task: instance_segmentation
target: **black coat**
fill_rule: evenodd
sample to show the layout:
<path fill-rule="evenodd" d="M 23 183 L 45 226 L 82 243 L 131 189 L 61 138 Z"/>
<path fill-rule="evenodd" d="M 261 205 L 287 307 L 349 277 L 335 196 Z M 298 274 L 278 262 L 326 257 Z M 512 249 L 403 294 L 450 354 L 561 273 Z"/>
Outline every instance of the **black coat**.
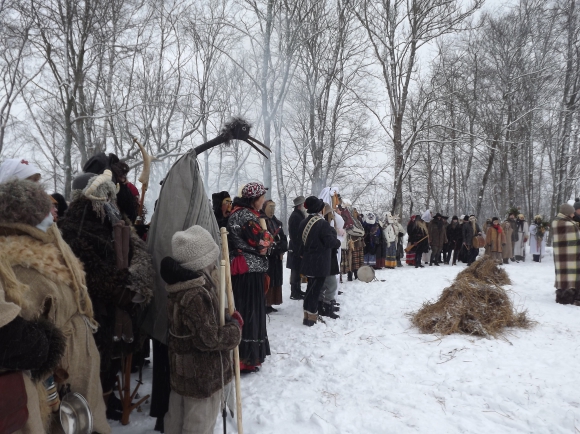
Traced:
<path fill-rule="evenodd" d="M 323 219 L 317 222 L 312 226 L 305 244 L 302 243 L 302 234 L 308 222 L 314 216 L 310 216 L 301 222 L 299 228 L 300 251 L 302 254 L 302 258 L 300 272 L 306 276 L 317 277 L 325 277 L 331 275 L 331 261 L 333 253 L 333 249 L 339 249 L 341 244 L 337 237 L 336 231 Z"/>
<path fill-rule="evenodd" d="M 454 228 L 452 223 L 447 226 L 447 237 L 449 245 L 449 249 L 460 248 L 463 242 L 462 225 L 458 223 Z"/>
<path fill-rule="evenodd" d="M 300 271 L 301 259 L 298 251 L 301 244 L 301 233 L 299 229 L 301 223 L 305 218 L 304 214 L 299 210 L 294 209 L 288 221 L 288 232 L 290 239 L 288 246 L 288 250 L 286 268 Z"/>
<path fill-rule="evenodd" d="M 476 222 L 476 231 L 474 232 L 472 225 L 472 223 L 468 221 L 463 223 L 462 226 L 463 243 L 469 248 L 472 248 L 473 244 L 473 237 L 477 235 L 480 231 L 479 224 L 478 226 Z"/>

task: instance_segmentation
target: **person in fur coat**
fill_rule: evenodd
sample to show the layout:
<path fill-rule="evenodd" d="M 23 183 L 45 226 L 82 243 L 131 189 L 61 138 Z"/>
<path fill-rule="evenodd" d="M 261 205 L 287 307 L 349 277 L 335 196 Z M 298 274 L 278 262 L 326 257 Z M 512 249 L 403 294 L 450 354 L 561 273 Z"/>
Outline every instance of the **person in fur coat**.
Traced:
<path fill-rule="evenodd" d="M 446 227 L 440 213 L 436 213 L 436 214 L 428 225 L 429 236 L 430 244 L 432 250 L 429 264 L 430 266 L 434 265 L 439 266 L 441 257 L 441 253 L 443 248 L 447 241 Z"/>
<path fill-rule="evenodd" d="M 501 229 L 499 218 L 493 216 L 491 226 L 487 229 L 486 234 L 486 240 L 487 252 L 486 254 L 490 256 L 494 259 L 499 262 L 503 262 L 503 255 L 502 257 L 503 248 L 506 243 L 506 236 L 502 228 Z"/>
<path fill-rule="evenodd" d="M 11 181 L 0 185 L 0 265 L 0 281 L 6 294 L 6 300 L 21 307 L 20 316 L 28 321 L 43 317 L 64 334 L 66 341 L 65 355 L 59 360 L 55 378 L 59 390 L 70 385 L 70 390 L 84 396 L 93 415 L 93 428 L 96 433 L 107 434 L 111 431 L 105 416 L 105 408 L 99 375 L 100 359 L 93 335 L 98 325 L 94 319 L 93 307 L 87 288 L 82 265 L 62 238 L 50 213 L 51 201 L 40 185 L 29 181 Z"/>
<path fill-rule="evenodd" d="M 144 243 L 132 229 L 130 221 L 120 211 L 117 205 L 116 187 L 112 180 L 112 173 L 106 169 L 102 175 L 88 173 L 78 176 L 73 182 L 72 200 L 64 218 L 58 221 L 64 239 L 84 265 L 86 273 L 87 286 L 95 311 L 95 318 L 100 326 L 95 336 L 101 359 L 101 382 L 107 409 L 107 417 L 114 420 L 120 420 L 122 413 L 120 400 L 113 393 L 117 375 L 121 367 L 121 356 L 140 349 L 142 341 L 138 320 L 146 304 L 151 300 L 152 292 L 153 273 L 150 256 Z"/>
<path fill-rule="evenodd" d="M 512 257 L 513 259 L 513 239 L 514 241 L 513 232 L 513 227 L 512 222 L 509 217 L 501 226 L 506 238 L 506 244 L 502 250 L 503 263 L 507 265 Z"/>
<path fill-rule="evenodd" d="M 580 290 L 579 286 L 580 276 L 580 263 L 578 260 L 580 253 L 580 230 L 574 219 L 574 208 L 570 205 L 564 202 L 559 209 L 559 213 L 554 220 L 551 225 L 553 236 L 553 247 L 555 270 L 555 274 L 556 302 L 562 304 L 571 304 L 580 305 Z"/>
<path fill-rule="evenodd" d="M 176 232 L 172 238 L 172 256 L 162 259 L 160 273 L 167 285 L 168 299 L 170 380 L 171 392 L 164 426 L 166 434 L 212 434 L 223 401 L 223 389 L 233 378 L 233 365 L 230 351 L 240 343 L 243 321 L 237 310 L 231 317 L 227 316 L 225 325 L 221 326 L 218 295 L 218 276 L 216 264 L 220 254 L 219 248 L 208 231 L 200 226 L 193 226 L 187 230 Z"/>
<path fill-rule="evenodd" d="M 18 305 L 5 301 L 5 293 L 0 282 L 0 340 L 2 347 L 0 354 L 0 384 L 5 371 L 9 371 L 8 375 L 15 376 L 21 376 L 23 387 L 19 389 L 11 390 L 11 398 L 15 400 L 19 399 L 18 393 L 26 392 L 28 417 L 18 426 L 19 432 L 29 434 L 41 433 L 45 431 L 48 424 L 47 418 L 51 416 L 50 409 L 45 407 L 48 403 L 41 391 L 42 401 L 40 399 L 37 387 L 43 388 L 42 379 L 52 375 L 64 355 L 66 344 L 66 339 L 60 330 L 47 320 L 41 317 L 31 320 L 27 320 L 20 316 L 21 309 Z M 4 412 L 0 410 L 0 426 L 6 426 L 16 415 L 9 411 Z"/>

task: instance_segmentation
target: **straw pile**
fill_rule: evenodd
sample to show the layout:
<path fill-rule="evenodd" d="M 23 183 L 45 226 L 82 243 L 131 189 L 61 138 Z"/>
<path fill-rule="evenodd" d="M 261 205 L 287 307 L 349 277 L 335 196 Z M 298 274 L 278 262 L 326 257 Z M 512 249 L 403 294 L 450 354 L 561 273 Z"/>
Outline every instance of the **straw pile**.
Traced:
<path fill-rule="evenodd" d="M 490 257 L 486 256 L 459 273 L 450 287 L 444 289 L 438 300 L 434 302 L 425 302 L 418 311 L 410 314 L 411 322 L 423 333 L 432 333 L 442 335 L 448 335 L 454 333 L 460 333 L 488 337 L 496 337 L 502 334 L 506 327 L 514 327 L 527 328 L 532 325 L 525 310 L 520 312 L 515 309 L 505 289 L 499 285 L 511 284 L 508 274 Z"/>

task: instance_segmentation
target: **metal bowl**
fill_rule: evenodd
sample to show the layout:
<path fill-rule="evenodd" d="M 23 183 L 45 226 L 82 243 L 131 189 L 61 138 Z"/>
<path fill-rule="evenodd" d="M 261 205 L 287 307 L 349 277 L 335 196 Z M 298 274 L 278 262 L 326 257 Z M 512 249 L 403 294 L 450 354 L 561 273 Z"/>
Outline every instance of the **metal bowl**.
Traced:
<path fill-rule="evenodd" d="M 91 434 L 93 429 L 93 417 L 86 399 L 81 394 L 74 392 L 70 392 L 65 395 L 61 401 L 60 412 L 60 419 L 63 429 L 66 434 Z"/>

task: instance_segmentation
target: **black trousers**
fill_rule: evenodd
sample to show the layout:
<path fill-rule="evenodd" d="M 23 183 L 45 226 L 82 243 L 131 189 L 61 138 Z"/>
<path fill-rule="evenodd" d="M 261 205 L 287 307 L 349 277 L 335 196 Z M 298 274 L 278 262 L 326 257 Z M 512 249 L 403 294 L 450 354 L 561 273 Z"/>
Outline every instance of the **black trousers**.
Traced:
<path fill-rule="evenodd" d="M 422 246 L 424 245 L 419 244 L 416 248 L 415 253 L 416 251 L 415 262 L 415 266 L 417 267 L 422 264 L 422 255 L 427 252 L 428 252 L 428 245 Z"/>
<path fill-rule="evenodd" d="M 300 292 L 301 288 L 301 276 L 299 270 L 295 269 L 291 269 L 290 279 L 290 283 L 291 291 L 293 292 L 295 291 Z"/>
<path fill-rule="evenodd" d="M 303 303 L 303 309 L 307 311 L 312 313 L 316 313 L 318 309 L 318 302 L 321 290 L 322 290 L 326 277 L 308 277 L 308 284 L 305 297 Z"/>
<path fill-rule="evenodd" d="M 159 341 L 152 339 L 153 345 L 153 374 L 151 399 L 150 416 L 159 418 L 163 418 L 168 409 L 170 390 L 170 371 L 168 347 Z"/>
<path fill-rule="evenodd" d="M 468 265 L 469 265 L 475 261 L 479 253 L 479 249 L 472 246 L 473 247 L 470 247 L 468 259 Z"/>

